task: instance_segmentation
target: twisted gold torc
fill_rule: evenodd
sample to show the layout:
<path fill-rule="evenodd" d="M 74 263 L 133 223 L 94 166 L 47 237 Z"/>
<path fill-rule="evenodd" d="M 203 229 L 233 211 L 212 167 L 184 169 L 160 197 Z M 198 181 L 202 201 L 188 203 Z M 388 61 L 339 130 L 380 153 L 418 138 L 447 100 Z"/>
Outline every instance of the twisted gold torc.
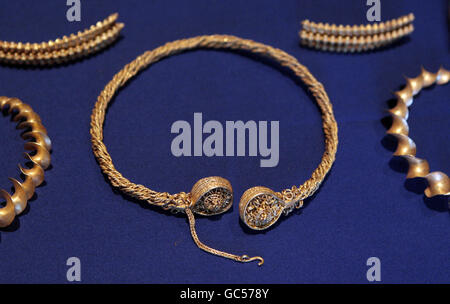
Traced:
<path fill-rule="evenodd" d="M 438 171 L 430 172 L 430 168 L 427 160 L 416 157 L 416 145 L 413 140 L 409 137 L 409 127 L 407 121 L 409 114 L 408 108 L 412 105 L 414 97 L 419 94 L 422 89 L 435 85 L 447 85 L 450 81 L 450 71 L 442 67 L 435 73 L 429 72 L 422 67 L 421 72 L 416 78 L 406 78 L 406 85 L 402 90 L 394 92 L 397 99 L 396 105 L 388 111 L 392 120 L 391 127 L 385 132 L 389 135 L 394 137 L 397 141 L 397 146 L 394 155 L 405 159 L 409 166 L 406 179 L 417 178 L 424 178 L 429 186 L 424 191 L 425 195 L 430 198 L 436 196 L 450 196 L 450 179 L 444 172 Z"/>
<path fill-rule="evenodd" d="M 106 86 L 99 96 L 92 113 L 91 120 L 91 136 L 93 151 L 103 172 L 108 178 L 113 186 L 132 197 L 172 211 L 186 213 L 189 219 L 192 237 L 199 248 L 213 254 L 241 262 L 248 262 L 259 259 L 261 266 L 263 259 L 259 257 L 250 258 L 246 255 L 234 255 L 213 249 L 200 242 L 195 231 L 195 220 L 192 212 L 204 215 L 212 215 L 222 213 L 229 209 L 232 203 L 232 188 L 228 181 L 219 177 L 211 177 L 203 179 L 196 183 L 190 193 L 182 192 L 173 194 L 155 191 L 144 186 L 133 183 L 116 170 L 111 157 L 103 141 L 103 126 L 107 107 L 116 92 L 138 73 L 152 64 L 166 57 L 182 52 L 202 48 L 234 50 L 244 51 L 266 57 L 289 69 L 305 83 L 317 102 L 322 113 L 323 125 L 325 140 L 325 151 L 319 165 L 304 184 L 277 192 L 264 187 L 257 187 L 247 190 L 241 199 L 240 208 L 241 217 L 248 226 L 253 229 L 265 229 L 275 223 L 281 214 L 287 214 L 295 207 L 300 208 L 303 204 L 303 200 L 312 195 L 319 187 L 334 162 L 338 143 L 337 126 L 333 113 L 332 106 L 322 84 L 316 80 L 312 74 L 292 56 L 279 49 L 253 41 L 227 35 L 212 35 L 197 37 L 170 42 L 151 51 L 146 52 L 124 67 Z M 250 196 L 245 194 L 252 192 Z"/>

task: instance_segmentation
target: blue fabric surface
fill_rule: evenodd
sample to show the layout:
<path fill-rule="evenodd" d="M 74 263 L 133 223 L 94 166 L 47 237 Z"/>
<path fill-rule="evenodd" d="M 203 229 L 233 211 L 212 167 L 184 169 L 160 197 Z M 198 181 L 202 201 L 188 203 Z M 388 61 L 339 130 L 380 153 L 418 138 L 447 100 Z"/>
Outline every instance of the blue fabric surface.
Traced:
<path fill-rule="evenodd" d="M 0 95 L 15 96 L 30 104 L 40 115 L 54 144 L 52 167 L 46 174 L 46 184 L 37 189 L 37 199 L 30 203 L 29 212 L 18 219 L 10 230 L 0 230 L 0 282 L 66 283 L 66 260 L 73 256 L 81 258 L 83 283 L 366 283 L 367 258 L 374 256 L 381 259 L 382 281 L 386 283 L 450 283 L 450 214 L 442 202 L 426 201 L 419 186 L 405 182 L 405 175 L 392 160 L 392 152 L 383 145 L 385 128 L 381 122 L 392 92 L 404 84 L 403 75 L 416 77 L 422 65 L 435 72 L 441 64 L 450 69 L 447 1 L 382 1 L 382 21 L 412 12 L 416 15 L 415 33 L 403 43 L 377 52 L 351 55 L 326 53 L 300 47 L 297 33 L 302 19 L 348 24 L 366 23 L 366 1 L 272 1 L 268 0 L 230 1 L 130 1 L 108 0 L 82 1 L 82 22 L 67 22 L 65 1 L 2 1 L 0 13 L 0 39 L 11 41 L 43 41 L 81 30 L 114 12 L 120 12 L 119 20 L 126 24 L 122 37 L 115 45 L 98 55 L 69 65 L 48 69 L 28 69 L 0 66 Z M 320 190 L 303 210 L 287 217 L 274 229 L 260 233 L 250 232 L 239 220 L 237 203 L 243 192 L 254 185 L 264 185 L 278 190 L 303 183 L 319 163 L 324 148 L 320 114 L 313 100 L 296 82 L 275 68 L 253 58 L 223 51 L 196 51 L 169 58 L 150 67 L 120 92 L 108 112 L 105 127 L 105 142 L 118 170 L 132 180 L 160 191 L 189 191 L 198 178 L 217 175 L 230 179 L 235 193 L 234 209 L 221 216 L 197 219 L 199 238 L 215 248 L 239 254 L 260 255 L 265 258 L 264 266 L 237 263 L 210 255 L 198 249 L 191 239 L 186 219 L 124 198 L 107 183 L 92 153 L 89 132 L 90 115 L 98 94 L 123 66 L 145 51 L 177 39 L 213 33 L 230 34 L 275 46 L 298 58 L 324 85 L 333 104 L 339 128 L 339 146 L 336 163 Z M 255 120 L 280 121 L 280 162 L 276 168 L 259 168 L 259 157 L 174 157 L 171 153 L 171 124 L 179 119 L 193 122 L 193 112 L 202 112 L 204 120 Z M 423 91 L 411 108 L 409 124 L 420 155 L 428 160 L 432 169 L 450 173 L 448 86 Z M 22 140 L 7 116 L 0 116 L 0 188 L 10 189 L 7 177 L 18 177 L 17 163 L 22 161 Z"/>

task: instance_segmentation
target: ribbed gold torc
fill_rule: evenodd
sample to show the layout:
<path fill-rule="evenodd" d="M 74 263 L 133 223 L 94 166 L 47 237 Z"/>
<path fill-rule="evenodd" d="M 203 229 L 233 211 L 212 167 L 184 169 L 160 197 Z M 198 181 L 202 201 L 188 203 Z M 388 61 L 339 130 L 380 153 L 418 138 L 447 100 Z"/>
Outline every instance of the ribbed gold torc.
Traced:
<path fill-rule="evenodd" d="M 107 107 L 116 92 L 138 73 L 152 64 L 166 57 L 182 52 L 201 48 L 234 50 L 245 51 L 266 57 L 289 69 L 306 84 L 321 109 L 325 139 L 325 150 L 321 162 L 312 174 L 311 178 L 301 185 L 292 187 L 275 193 L 279 200 L 275 200 L 278 206 L 282 205 L 286 215 L 294 206 L 300 208 L 304 199 L 312 195 L 319 187 L 334 162 L 338 143 L 337 126 L 333 113 L 332 106 L 322 84 L 302 65 L 293 57 L 283 51 L 264 44 L 228 35 L 212 35 L 208 36 L 202 36 L 170 42 L 151 51 L 146 52 L 124 67 L 107 85 L 101 93 L 95 105 L 91 118 L 91 131 L 93 151 L 103 172 L 108 178 L 113 186 L 132 197 L 175 212 L 183 212 L 187 214 L 190 224 L 192 236 L 199 247 L 207 252 L 241 262 L 259 260 L 262 265 L 263 259 L 259 257 L 250 258 L 246 255 L 234 255 L 213 249 L 203 244 L 198 240 L 194 227 L 195 223 L 193 213 L 201 209 L 203 215 L 213 215 L 226 211 L 230 206 L 228 202 L 232 198 L 231 187 L 227 181 L 219 177 L 213 177 L 196 184 L 190 193 L 181 192 L 173 194 L 155 191 L 144 186 L 133 183 L 116 170 L 111 158 L 103 141 L 103 126 Z M 191 193 L 195 193 L 195 202 Z M 201 204 L 201 208 L 196 208 L 197 204 Z M 271 206 L 265 203 L 265 209 Z M 254 229 L 261 229 L 247 224 Z M 265 227 L 271 226 L 264 222 Z M 199 196 L 199 191 L 204 194 Z M 197 188 L 200 184 L 202 189 Z M 209 188 L 204 185 L 209 184 Z"/>
<path fill-rule="evenodd" d="M 124 26 L 124 23 L 117 23 L 118 13 L 111 15 L 102 21 L 100 21 L 83 31 L 46 42 L 37 43 L 0 41 L 0 63 L 17 65 L 42 66 L 48 66 L 66 63 L 72 60 L 87 56 L 99 51 L 114 42 L 118 37 Z"/>

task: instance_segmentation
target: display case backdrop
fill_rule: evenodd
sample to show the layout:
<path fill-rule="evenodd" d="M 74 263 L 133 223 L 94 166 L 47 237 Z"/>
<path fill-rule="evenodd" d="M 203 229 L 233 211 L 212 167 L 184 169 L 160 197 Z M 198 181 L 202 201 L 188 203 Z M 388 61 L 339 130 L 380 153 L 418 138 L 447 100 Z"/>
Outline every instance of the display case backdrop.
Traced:
<path fill-rule="evenodd" d="M 383 21 L 411 13 L 415 14 L 415 30 L 410 37 L 388 48 L 368 53 L 346 54 L 323 52 L 300 47 L 298 33 L 302 19 L 340 24 L 366 24 L 366 0 L 340 1 L 313 0 L 271 1 L 126 1 L 110 0 L 82 1 L 81 22 L 67 22 L 65 1 L 2 1 L 0 11 L 0 39 L 8 41 L 44 41 L 81 30 L 117 11 L 125 25 L 120 39 L 104 51 L 81 61 L 53 68 L 25 68 L 0 65 L 0 95 L 18 97 L 39 113 L 53 142 L 52 166 L 46 173 L 46 183 L 37 190 L 28 210 L 8 228 L 0 230 L 0 283 L 66 283 L 67 259 L 74 257 L 80 258 L 83 283 L 367 283 L 367 259 L 377 256 L 381 263 L 381 280 L 385 283 L 448 283 L 450 279 L 450 213 L 445 201 L 425 199 L 420 181 L 405 181 L 405 169 L 392 155 L 392 150 L 384 137 L 386 129 L 382 120 L 393 92 L 405 83 L 403 76 L 416 77 L 422 66 L 435 73 L 441 65 L 449 69 L 449 30 L 447 1 L 381 1 L 381 16 Z M 197 218 L 197 230 L 201 240 L 215 248 L 239 254 L 264 256 L 265 264 L 259 268 L 255 263 L 242 264 L 216 257 L 199 250 L 192 241 L 185 216 L 172 214 L 125 197 L 113 189 L 102 174 L 92 152 L 89 131 L 92 108 L 102 89 L 123 66 L 145 51 L 177 39 L 215 33 L 234 35 L 264 43 L 284 50 L 306 65 L 325 88 L 333 105 L 339 129 L 339 145 L 335 164 L 317 194 L 305 202 L 305 207 L 286 217 L 269 230 L 260 232 L 251 231 L 239 219 L 238 202 L 243 192 L 253 186 L 262 185 L 278 190 L 303 183 L 320 162 L 324 147 L 320 113 L 313 99 L 289 74 L 252 56 L 222 51 L 201 50 L 173 56 L 153 65 L 122 89 L 109 109 L 105 125 L 104 140 L 118 170 L 133 181 L 159 191 L 175 192 L 188 191 L 198 179 L 208 176 L 222 176 L 231 182 L 235 195 L 233 208 L 222 216 Z M 171 124 L 182 119 L 193 124 L 194 112 L 202 112 L 203 121 L 280 121 L 279 165 L 275 167 L 260 168 L 260 157 L 174 157 L 171 151 Z M 409 121 L 410 133 L 418 148 L 417 155 L 428 160 L 432 169 L 450 173 L 448 85 L 423 90 L 414 100 Z M 9 176 L 17 178 L 17 164 L 22 161 L 23 141 L 7 115 L 0 117 L 0 188 L 10 190 Z"/>

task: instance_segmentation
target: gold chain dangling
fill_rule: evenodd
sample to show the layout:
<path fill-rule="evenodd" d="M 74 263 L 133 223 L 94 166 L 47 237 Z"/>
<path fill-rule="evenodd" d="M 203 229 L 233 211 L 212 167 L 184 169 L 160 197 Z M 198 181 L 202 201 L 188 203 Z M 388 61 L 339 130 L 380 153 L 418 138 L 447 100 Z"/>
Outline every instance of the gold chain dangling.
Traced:
<path fill-rule="evenodd" d="M 185 211 L 189 221 L 191 235 L 198 248 L 212 254 L 226 258 L 236 261 L 245 263 L 246 262 L 251 262 L 259 259 L 258 266 L 263 265 L 264 261 L 263 257 L 257 256 L 251 258 L 247 255 L 243 255 L 241 256 L 217 250 L 210 247 L 201 242 L 199 239 L 195 229 L 195 218 L 193 213 L 190 208 L 186 208 Z"/>

